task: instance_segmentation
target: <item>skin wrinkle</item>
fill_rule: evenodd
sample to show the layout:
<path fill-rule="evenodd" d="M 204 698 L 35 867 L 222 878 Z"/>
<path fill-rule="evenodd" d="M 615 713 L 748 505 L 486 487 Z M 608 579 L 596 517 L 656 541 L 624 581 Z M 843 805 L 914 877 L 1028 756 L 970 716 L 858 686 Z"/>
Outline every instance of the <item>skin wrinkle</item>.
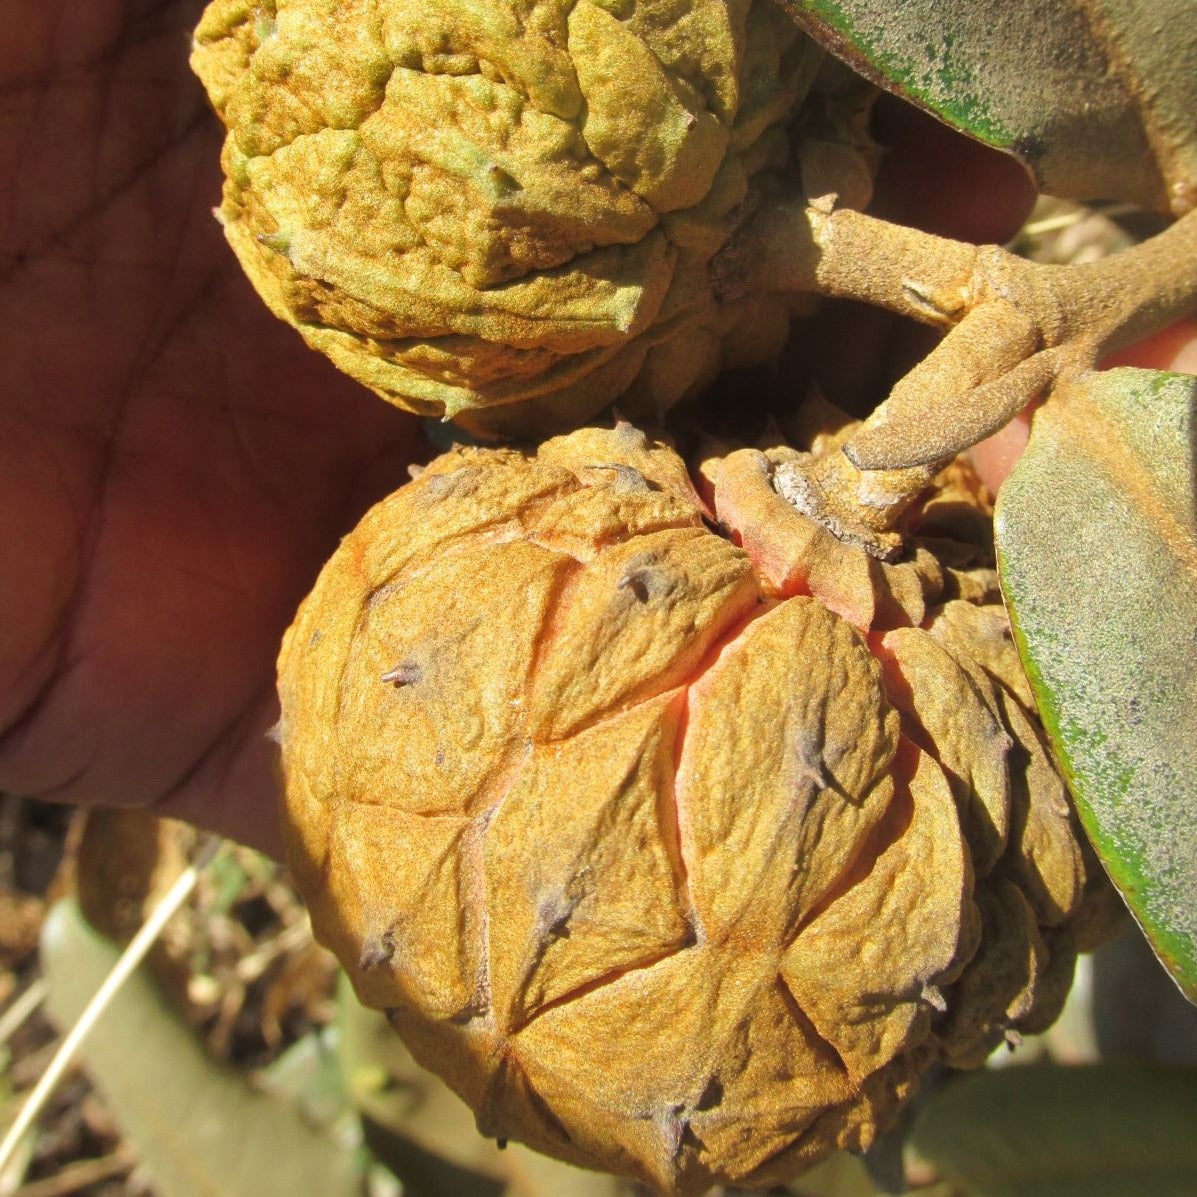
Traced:
<path fill-rule="evenodd" d="M 34 111 L 24 127 L 22 142 L 15 156 L 18 163 L 27 159 L 30 155 L 32 145 L 36 142 L 37 132 L 44 124 L 44 116 L 50 93 L 50 87 L 35 93 L 34 104 Z M 57 8 L 54 30 L 56 34 L 62 15 L 66 9 L 66 0 L 61 0 Z M 6 225 L 15 219 L 10 215 Z"/>
<path fill-rule="evenodd" d="M 93 573 L 98 550 L 104 535 L 106 505 L 116 452 L 128 420 L 130 405 L 153 365 L 158 361 L 171 338 L 186 322 L 188 315 L 210 298 L 213 283 L 223 271 L 215 271 L 176 318 L 166 321 L 131 366 L 128 377 L 117 395 L 116 408 L 106 435 L 89 508 L 80 525 L 76 582 L 71 595 L 64 605 L 53 640 L 56 663 L 26 708 L 5 728 L 0 726 L 0 762 L 11 743 L 20 741 L 22 731 L 28 728 L 69 678 L 76 649 L 74 638 L 81 609 L 88 603 L 87 579 Z M 177 234 L 163 290 L 172 291 L 177 281 L 181 250 L 187 230 L 186 225 Z M 57 791 L 70 792 L 94 760 L 93 755 L 83 763 L 68 780 L 44 791 L 40 796 L 52 798 Z"/>
<path fill-rule="evenodd" d="M 110 52 L 100 55 L 85 65 L 85 69 L 95 70 L 106 67 L 102 79 L 104 98 L 94 122 L 96 137 L 88 139 L 87 144 L 94 151 L 91 155 L 91 184 L 86 194 L 98 195 L 97 170 L 103 130 L 110 125 L 108 106 L 115 66 L 119 61 L 122 47 L 119 36 Z M 48 70 L 42 87 L 36 90 L 35 110 L 25 126 L 22 144 L 16 155 L 19 162 L 35 157 L 42 129 L 46 126 L 46 107 L 55 91 L 52 65 Z M 51 240 L 64 236 L 75 226 L 76 221 L 68 221 L 51 235 Z M 57 9 L 58 19 L 55 24 L 55 35 L 49 40 L 56 42 L 63 12 L 67 10 L 67 4 L 60 4 Z M 79 223 L 86 222 L 95 212 L 89 204 L 78 216 Z M 32 256 L 39 256 L 45 245 L 32 245 L 26 251 Z"/>
<path fill-rule="evenodd" d="M 84 580 L 94 561 L 103 530 L 104 498 L 111 461 L 112 447 L 127 405 L 123 403 L 117 411 L 115 426 L 108 432 L 90 502 L 80 519 L 73 585 L 64 600 L 46 643 L 37 649 L 37 655 L 53 655 L 54 662 L 46 676 L 25 707 L 6 726 L 0 726 L 0 765 L 13 743 L 19 743 L 23 735 L 47 706 L 70 672 L 69 662 L 72 632 L 85 596 Z M 77 769 L 64 785 L 69 786 L 78 780 L 86 768 L 86 764 Z"/>
<path fill-rule="evenodd" d="M 95 131 L 94 150 L 89 163 L 91 172 L 90 189 L 93 195 L 100 195 L 100 183 L 102 176 L 102 156 L 104 148 L 104 131 L 113 127 L 113 101 L 117 78 L 122 59 L 120 52 L 123 48 L 123 35 L 126 30 L 128 9 L 122 13 L 121 26 L 114 44 L 117 52 L 105 62 L 101 77 L 101 102 L 95 114 Z"/>
<path fill-rule="evenodd" d="M 260 309 L 207 213 L 220 196 L 216 124 L 186 66 L 186 34 L 199 10 L 195 3 L 66 7 L 0 35 L 0 90 L 20 98 L 0 120 L 0 160 L 7 168 L 0 196 L 0 305 L 16 338 L 0 367 L 0 419 L 15 435 L 0 435 L 0 687 L 7 733 L 0 740 L 0 785 L 13 792 L 43 791 L 69 800 L 146 803 L 278 851 L 273 748 L 263 737 L 276 717 L 272 663 L 282 628 L 339 534 L 425 450 L 414 428 L 326 368 Z"/>
<path fill-rule="evenodd" d="M 83 231 L 146 181 L 167 154 L 176 149 L 187 150 L 198 133 L 211 134 L 211 116 L 201 105 L 197 104 L 190 120 L 177 133 L 129 170 L 126 175 L 114 184 L 96 191 L 94 200 L 47 234 L 39 242 L 27 246 L 18 254 L 13 254 L 12 266 L 0 272 L 0 285 L 13 283 L 17 274 L 25 267 L 48 257 L 51 251 L 64 246 L 73 235 Z M 99 253 L 93 252 L 88 256 L 66 260 L 94 266 L 106 265 Z M 196 156 L 196 175 L 208 174 L 200 157 Z M 55 261 L 65 260 L 59 255 L 54 254 Z M 37 126 L 35 119 L 29 125 Z"/>

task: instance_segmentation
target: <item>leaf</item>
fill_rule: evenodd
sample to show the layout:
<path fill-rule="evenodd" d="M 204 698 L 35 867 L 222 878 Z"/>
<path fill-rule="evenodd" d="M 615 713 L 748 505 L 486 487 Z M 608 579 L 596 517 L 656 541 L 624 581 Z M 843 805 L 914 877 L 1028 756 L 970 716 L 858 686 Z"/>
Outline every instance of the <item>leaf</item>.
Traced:
<path fill-rule="evenodd" d="M 783 0 L 785 7 L 817 39 L 881 85 L 923 107 L 957 129 L 1021 159 L 1047 193 L 1078 199 L 1117 198 L 1181 215 L 1197 203 L 1197 2 L 1188 0 L 1003 0 L 957 0 L 949 5 L 930 0 Z"/>
<path fill-rule="evenodd" d="M 293 1105 L 253 1089 L 241 1076 L 207 1056 L 194 1036 L 141 969 L 121 989 L 85 1043 L 82 1052 L 88 1071 L 107 1099 L 117 1121 L 153 1180 L 159 1197 L 279 1197 L 311 1192 L 326 1197 L 357 1197 L 361 1189 L 352 1152 L 314 1130 Z M 88 926 L 74 901 L 65 900 L 52 907 L 43 930 L 41 957 L 48 982 L 48 1009 L 59 1026 L 71 1026 L 114 963 L 120 951 Z"/>
<path fill-rule="evenodd" d="M 335 1036 L 330 1028 L 309 1031 L 269 1064 L 254 1073 L 254 1087 L 296 1106 L 311 1125 L 331 1129 L 341 1118 L 354 1117 L 339 1062 Z"/>
<path fill-rule="evenodd" d="M 427 1153 L 441 1158 L 450 1166 L 477 1179 L 478 1184 L 462 1185 L 461 1194 L 489 1192 L 504 1178 L 503 1158 L 496 1144 L 478 1134 L 472 1112 L 440 1079 L 418 1066 L 382 1013 L 362 1007 L 345 976 L 341 975 L 337 1000 L 337 1025 L 339 1036 L 339 1059 L 345 1085 L 361 1116 L 399 1140 L 390 1151 L 381 1134 L 371 1148 L 382 1162 L 403 1180 L 407 1159 L 403 1146 L 410 1146 L 413 1158 Z"/>
<path fill-rule="evenodd" d="M 502 1197 L 505 1187 L 503 1183 L 452 1163 L 442 1155 L 421 1147 L 410 1139 L 363 1115 L 363 1130 L 366 1144 L 373 1156 L 401 1181 L 405 1197 Z"/>
<path fill-rule="evenodd" d="M 864 1162 L 857 1156 L 842 1151 L 834 1154 L 813 1168 L 803 1173 L 787 1185 L 785 1191 L 793 1197 L 881 1197 L 881 1193 L 873 1183 Z"/>
<path fill-rule="evenodd" d="M 1197 1068 L 1197 1008 L 1188 1002 L 1156 959 L 1138 927 L 1129 926 L 1117 938 L 1099 948 L 1090 959 L 1093 1030 L 1101 1057 L 1109 1059 L 1137 1059 L 1159 1064 Z"/>
<path fill-rule="evenodd" d="M 1184 375 L 1123 369 L 1085 374 L 1061 386 L 1035 417 L 1030 442 L 999 495 L 995 523 L 1001 579 L 1020 653 L 1086 829 L 1112 877 L 1163 962 L 1192 1001 L 1197 1001 L 1197 496 L 1197 379 Z"/>
<path fill-rule="evenodd" d="M 1029 1065 L 972 1073 L 943 1086 L 924 1106 L 912 1127 L 911 1146 L 915 1152 L 974 1197 L 1190 1197 L 1197 1189 L 1197 1070 L 1168 1069 L 1138 1064 L 1102 1065 L 1079 1067 Z"/>

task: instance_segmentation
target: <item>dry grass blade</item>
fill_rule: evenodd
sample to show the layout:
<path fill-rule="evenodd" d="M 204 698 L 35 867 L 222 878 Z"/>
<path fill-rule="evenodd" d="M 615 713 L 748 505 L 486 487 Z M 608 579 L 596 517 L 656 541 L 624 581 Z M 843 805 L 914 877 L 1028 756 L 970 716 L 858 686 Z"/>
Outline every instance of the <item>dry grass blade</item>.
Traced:
<path fill-rule="evenodd" d="M 202 870 L 208 866 L 224 842 L 213 838 L 205 844 L 194 861 L 177 879 L 130 942 L 75 1024 L 63 1040 L 52 1060 L 18 1114 L 0 1146 L 0 1173 L 5 1168 L 51 1094 L 71 1064 L 79 1048 L 106 1007 L 144 957 L 169 919 L 183 904 L 194 888 Z"/>
<path fill-rule="evenodd" d="M 20 994 L 16 997 L 0 1017 L 0 1046 L 4 1046 L 36 1010 L 45 997 L 46 987 L 44 980 L 38 979 L 31 984 Z"/>
<path fill-rule="evenodd" d="M 1020 233 L 1021 238 L 1036 239 L 1060 232 L 1096 216 L 1109 220 L 1134 214 L 1140 211 L 1135 205 L 1125 204 L 1064 205 L 1059 201 L 1052 201 L 1059 210 L 1037 219 L 1033 218 L 1026 223 Z"/>

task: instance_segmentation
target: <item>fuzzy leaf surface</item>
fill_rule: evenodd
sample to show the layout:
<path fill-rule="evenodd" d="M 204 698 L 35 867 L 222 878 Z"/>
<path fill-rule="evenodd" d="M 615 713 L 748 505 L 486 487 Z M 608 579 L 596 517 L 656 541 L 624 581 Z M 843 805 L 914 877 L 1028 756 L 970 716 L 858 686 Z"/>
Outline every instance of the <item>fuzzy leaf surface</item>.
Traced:
<path fill-rule="evenodd" d="M 137 971 L 121 989 L 84 1044 L 83 1060 L 162 1197 L 287 1197 L 300 1192 L 320 1193 L 322 1197 L 357 1197 L 361 1185 L 352 1152 L 315 1130 L 296 1105 L 252 1088 L 242 1076 L 211 1059 L 144 971 Z M 47 918 L 40 950 L 49 986 L 48 1005 L 52 1018 L 63 1028 L 72 1026 L 119 956 L 119 950 L 87 925 L 75 902 L 59 901 Z"/>
<path fill-rule="evenodd" d="M 1197 204 L 1197 5 L 1191 0 L 1014 0 L 1001 4 L 964 0 L 946 6 L 933 0 L 911 0 L 898 7 L 884 0 L 782 0 L 808 32 L 877 83 L 924 108 L 962 132 L 1020 158 L 1045 192 L 1077 199 L 1115 198 L 1181 214 Z"/>
<path fill-rule="evenodd" d="M 1030 1065 L 967 1074 L 937 1090 L 921 1111 L 912 1128 L 911 1148 L 970 1197 L 1115 1197 L 1187 1197 L 1197 1190 L 1197 1143 L 1191 1131 L 1197 1120 L 1197 1073 L 1190 1069 L 1171 1069 L 1127 1063 L 1078 1067 Z"/>
<path fill-rule="evenodd" d="M 1001 578 L 1023 664 L 1087 830 L 1112 877 L 1164 963 L 1190 999 L 1197 1001 L 1197 625 L 1197 381 L 1189 375 L 1122 369 L 1082 375 L 1059 388 L 1036 416 L 1028 448 L 1001 490 L 995 522 Z"/>

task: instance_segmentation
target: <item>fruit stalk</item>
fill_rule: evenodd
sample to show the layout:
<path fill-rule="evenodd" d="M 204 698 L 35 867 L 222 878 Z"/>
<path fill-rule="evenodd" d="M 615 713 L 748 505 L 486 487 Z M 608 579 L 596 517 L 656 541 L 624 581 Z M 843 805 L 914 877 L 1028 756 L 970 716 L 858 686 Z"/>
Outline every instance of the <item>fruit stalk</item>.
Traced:
<path fill-rule="evenodd" d="M 847 461 L 826 460 L 779 475 L 777 488 L 802 510 L 883 559 L 900 551 L 900 539 L 892 531 L 898 519 L 946 461 L 999 429 L 1063 374 L 1093 368 L 1103 356 L 1163 328 L 1197 306 L 1197 211 L 1140 245 L 1096 263 L 1068 266 L 1033 263 L 997 246 L 977 246 L 902 227 L 851 210 L 780 201 L 746 227 L 746 237 L 732 242 L 717 261 L 720 288 L 731 296 L 751 278 L 754 286 L 860 300 L 947 331 L 940 345 L 904 377 L 842 449 Z"/>

